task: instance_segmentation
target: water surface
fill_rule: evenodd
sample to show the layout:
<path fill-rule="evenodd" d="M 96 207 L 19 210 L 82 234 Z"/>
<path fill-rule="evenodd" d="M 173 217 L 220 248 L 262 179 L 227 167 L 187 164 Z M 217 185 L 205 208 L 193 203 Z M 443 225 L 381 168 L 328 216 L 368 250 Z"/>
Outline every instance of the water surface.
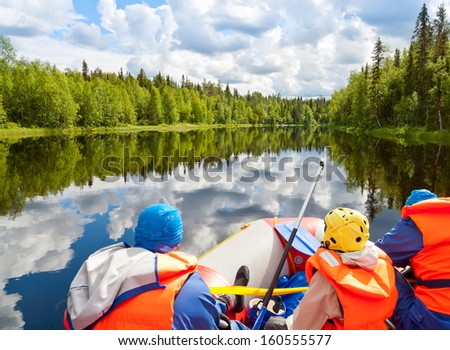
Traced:
<path fill-rule="evenodd" d="M 153 132 L 70 137 L 66 136 L 21 139 L 12 141 L 0 141 L 0 329 L 61 329 L 67 291 L 71 281 L 84 260 L 96 249 L 118 241 L 133 243 L 133 228 L 142 209 L 157 202 L 166 202 L 179 208 L 184 222 L 185 234 L 181 249 L 196 255 L 200 255 L 236 231 L 244 224 L 262 217 L 297 217 L 321 159 L 325 162 L 325 170 L 304 215 L 322 217 L 332 208 L 340 205 L 358 209 L 371 219 L 371 239 L 375 240 L 395 224 L 401 207 L 413 188 L 427 188 L 442 196 L 450 195 L 450 163 L 448 146 L 430 145 L 411 146 L 374 139 L 358 137 L 325 129 L 280 128 L 276 129 L 247 129 L 223 129 L 183 132 Z"/>

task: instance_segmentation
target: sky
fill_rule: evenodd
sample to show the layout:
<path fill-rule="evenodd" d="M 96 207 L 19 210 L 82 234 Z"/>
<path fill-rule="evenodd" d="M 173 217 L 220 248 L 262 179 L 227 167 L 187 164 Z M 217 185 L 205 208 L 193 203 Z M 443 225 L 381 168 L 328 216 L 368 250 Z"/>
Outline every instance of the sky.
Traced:
<path fill-rule="evenodd" d="M 68 68 L 81 70 L 82 60 L 86 61 L 90 70 L 99 68 L 106 72 L 117 72 L 121 69 L 136 76 L 142 67 L 150 79 L 160 72 L 164 75 L 169 75 L 176 81 L 181 81 L 183 75 L 193 82 L 211 81 L 229 85 L 243 94 L 257 90 L 265 95 L 279 94 L 284 97 L 308 97 L 327 96 L 346 85 L 350 72 L 370 63 L 372 50 L 378 37 L 393 51 L 397 48 L 401 50 L 409 46 L 417 17 L 423 4 L 427 5 L 430 17 L 434 19 L 438 4 L 443 3 L 450 12 L 449 0 L 339 0 L 332 1 L 316 0 L 0 0 L 0 33 L 10 39 L 19 58 L 49 62 L 62 70 Z"/>

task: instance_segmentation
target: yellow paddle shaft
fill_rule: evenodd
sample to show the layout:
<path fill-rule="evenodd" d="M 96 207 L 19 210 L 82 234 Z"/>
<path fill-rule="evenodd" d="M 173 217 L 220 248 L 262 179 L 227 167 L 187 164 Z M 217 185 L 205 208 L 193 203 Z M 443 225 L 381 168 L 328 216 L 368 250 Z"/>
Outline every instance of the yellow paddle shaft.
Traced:
<path fill-rule="evenodd" d="M 261 296 L 265 296 L 267 289 L 265 288 L 261 288 L 241 286 L 213 286 L 209 287 L 211 294 L 225 294 L 246 295 Z M 286 294 L 290 294 L 307 291 L 308 287 L 297 287 L 293 288 L 275 288 L 273 292 L 274 296 Z"/>

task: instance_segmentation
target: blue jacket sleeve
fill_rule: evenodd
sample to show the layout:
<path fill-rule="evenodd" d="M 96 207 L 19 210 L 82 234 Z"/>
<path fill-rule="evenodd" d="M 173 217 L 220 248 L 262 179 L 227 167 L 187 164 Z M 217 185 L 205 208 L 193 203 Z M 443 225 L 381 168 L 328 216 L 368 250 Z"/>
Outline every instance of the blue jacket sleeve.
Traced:
<path fill-rule="evenodd" d="M 423 238 L 420 231 L 411 218 L 402 218 L 395 227 L 385 234 L 383 238 L 374 243 L 387 254 L 393 262 L 394 266 L 404 267 L 404 266 L 408 265 L 409 260 L 416 255 L 419 251 L 423 249 Z"/>
<path fill-rule="evenodd" d="M 218 330 L 218 326 L 220 318 L 219 310 L 220 310 L 214 298 L 211 294 L 207 286 L 198 272 L 194 272 L 187 280 L 177 295 L 174 302 L 174 309 L 173 330 Z"/>

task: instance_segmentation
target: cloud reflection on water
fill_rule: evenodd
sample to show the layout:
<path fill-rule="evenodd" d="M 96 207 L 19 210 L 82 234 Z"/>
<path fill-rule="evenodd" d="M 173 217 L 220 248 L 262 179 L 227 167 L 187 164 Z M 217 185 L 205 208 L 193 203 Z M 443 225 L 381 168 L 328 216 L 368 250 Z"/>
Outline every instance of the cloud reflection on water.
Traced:
<path fill-rule="evenodd" d="M 301 181 L 289 183 L 283 180 L 287 174 L 293 174 L 294 169 L 308 155 L 320 156 L 314 152 L 300 154 L 293 152 L 287 152 L 278 156 L 291 156 L 297 161 L 287 164 L 283 172 L 273 172 L 278 181 L 268 182 L 262 177 L 251 183 L 240 181 L 243 176 L 248 176 L 240 166 L 233 169 L 231 181 L 208 182 L 201 176 L 199 182 L 191 181 L 179 182 L 172 174 L 163 182 L 139 181 L 132 176 L 127 183 L 122 179 L 115 182 L 106 182 L 95 178 L 91 187 L 80 188 L 73 185 L 58 195 L 35 198 L 32 202 L 28 201 L 21 215 L 14 220 L 0 216 L 0 329 L 17 329 L 26 328 L 21 310 L 17 306 L 21 294 L 6 294 L 5 287 L 9 279 L 18 279 L 29 274 L 64 270 L 75 254 L 73 244 L 83 236 L 85 225 L 94 221 L 97 215 L 108 216 L 102 232 L 96 232 L 97 235 L 107 235 L 111 241 L 121 240 L 128 230 L 133 230 L 142 209 L 151 204 L 163 201 L 179 208 L 183 219 L 185 234 L 181 249 L 196 255 L 201 254 L 230 235 L 246 223 L 262 217 L 296 217 L 310 186 L 309 182 Z M 323 179 L 317 186 L 305 215 L 322 217 L 333 206 L 344 205 L 364 211 L 365 192 L 347 192 L 345 183 L 337 180 L 327 181 Z M 52 288 L 47 285 L 34 286 L 34 288 Z M 190 171 L 200 171 L 196 168 Z"/>

